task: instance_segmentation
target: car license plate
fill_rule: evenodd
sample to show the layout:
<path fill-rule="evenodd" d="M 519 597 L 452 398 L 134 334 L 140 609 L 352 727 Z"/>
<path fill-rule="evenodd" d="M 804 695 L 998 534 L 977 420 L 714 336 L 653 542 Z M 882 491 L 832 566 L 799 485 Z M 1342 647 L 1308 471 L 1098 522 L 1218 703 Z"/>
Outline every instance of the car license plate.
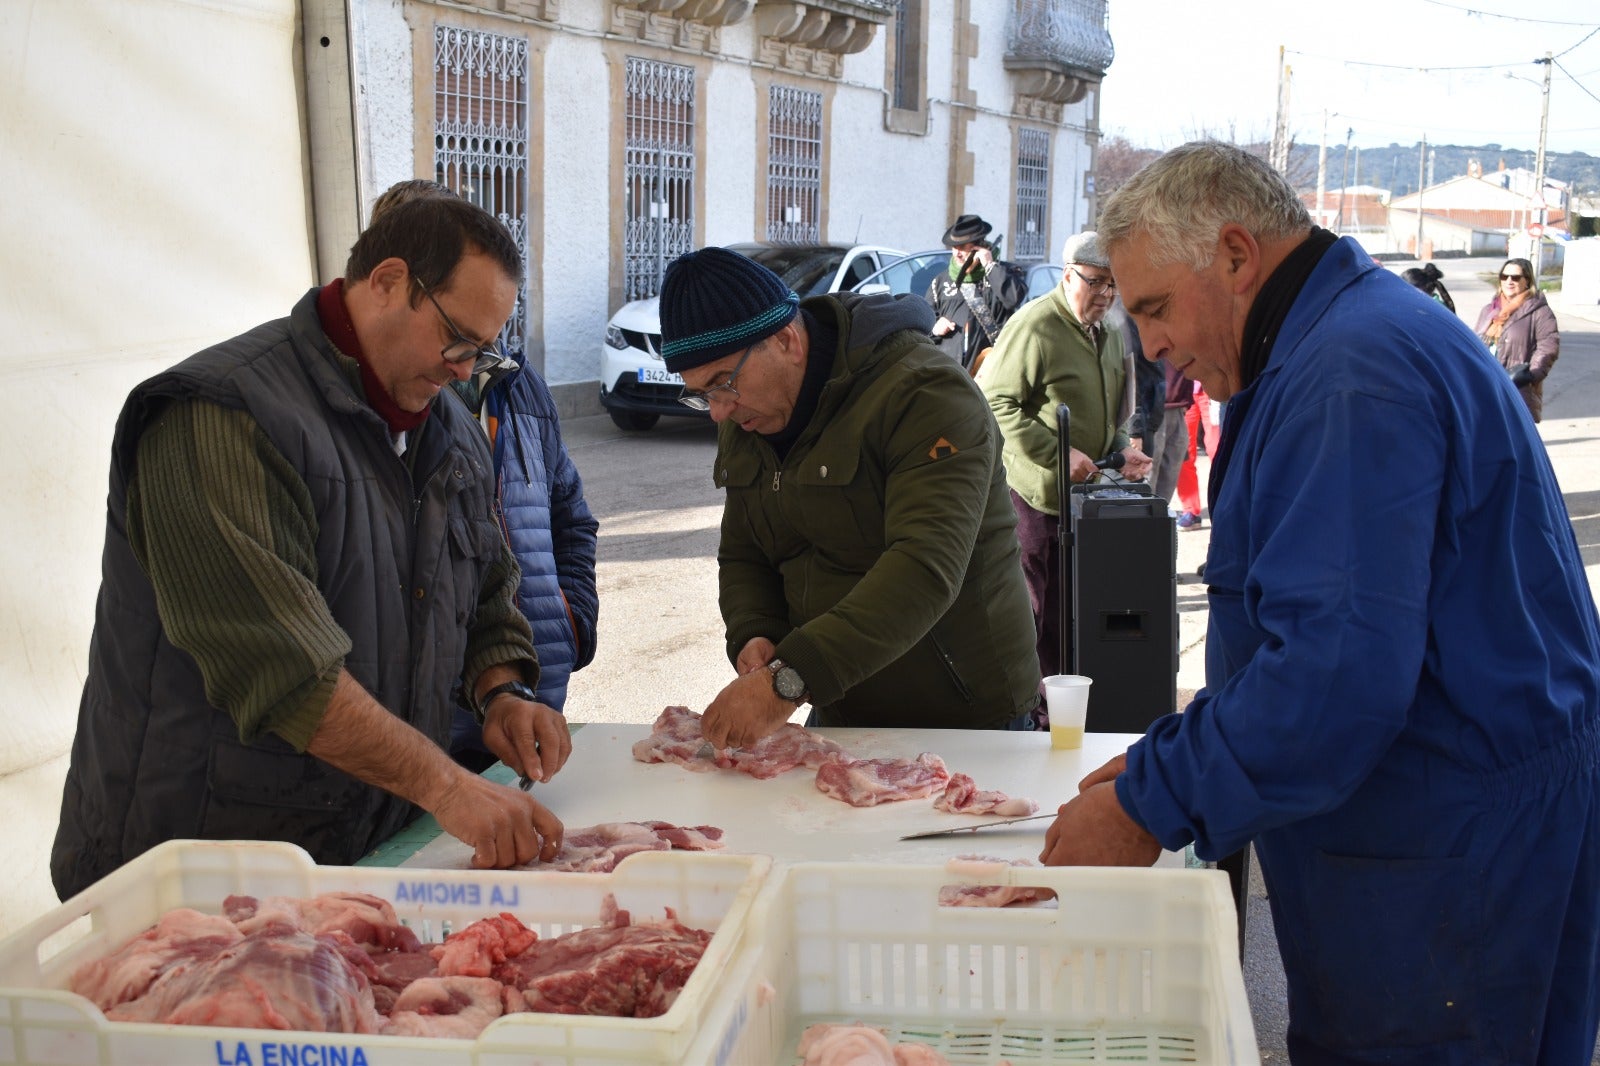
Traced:
<path fill-rule="evenodd" d="M 680 375 L 669 371 L 663 368 L 643 367 L 638 370 L 638 381 L 642 384 L 683 385 L 683 380 Z"/>

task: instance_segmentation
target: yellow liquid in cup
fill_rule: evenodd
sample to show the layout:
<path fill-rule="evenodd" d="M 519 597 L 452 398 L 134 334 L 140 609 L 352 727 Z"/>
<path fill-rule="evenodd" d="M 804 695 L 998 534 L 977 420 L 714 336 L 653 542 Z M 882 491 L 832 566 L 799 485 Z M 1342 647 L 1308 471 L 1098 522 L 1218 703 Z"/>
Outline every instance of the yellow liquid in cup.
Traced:
<path fill-rule="evenodd" d="M 1050 729 L 1051 737 L 1051 747 L 1055 749 L 1076 749 L 1082 747 L 1084 732 L 1084 726 L 1060 726 L 1052 725 Z"/>

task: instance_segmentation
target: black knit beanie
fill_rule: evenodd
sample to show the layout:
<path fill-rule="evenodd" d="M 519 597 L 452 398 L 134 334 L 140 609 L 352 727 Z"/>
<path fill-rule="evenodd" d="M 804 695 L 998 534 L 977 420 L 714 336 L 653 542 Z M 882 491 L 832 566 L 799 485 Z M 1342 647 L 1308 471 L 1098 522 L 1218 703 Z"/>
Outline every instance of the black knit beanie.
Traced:
<path fill-rule="evenodd" d="M 667 267 L 659 300 L 663 360 L 672 373 L 701 366 L 751 346 L 778 332 L 796 316 L 799 298 L 773 272 L 745 256 L 720 247 L 709 247 L 682 255 Z"/>

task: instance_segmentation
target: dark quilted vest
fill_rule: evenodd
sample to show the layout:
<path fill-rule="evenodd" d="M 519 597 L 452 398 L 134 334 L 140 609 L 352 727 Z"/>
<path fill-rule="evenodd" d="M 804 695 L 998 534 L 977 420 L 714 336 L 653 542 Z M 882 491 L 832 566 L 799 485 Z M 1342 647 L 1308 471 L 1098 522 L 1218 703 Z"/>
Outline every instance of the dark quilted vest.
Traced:
<path fill-rule="evenodd" d="M 284 318 L 200 353 L 134 389 L 115 433 L 102 581 L 89 665 L 52 861 L 53 883 L 64 899 L 165 839 L 282 839 L 304 846 L 320 864 L 351 864 L 418 814 L 415 808 L 267 735 L 246 746 L 229 716 L 209 706 L 195 661 L 165 640 L 150 583 L 129 549 L 125 529 L 127 484 L 142 431 L 164 405 L 187 396 L 247 410 L 305 482 L 315 507 L 318 588 L 354 644 L 344 666 L 381 704 L 437 742 L 448 740 L 451 688 L 462 672 L 467 632 L 485 571 L 500 552 L 500 535 L 492 517 L 493 481 L 485 436 L 449 389 L 439 395 L 410 468 L 393 452 L 385 424 L 353 388 L 322 331 L 313 290 Z"/>

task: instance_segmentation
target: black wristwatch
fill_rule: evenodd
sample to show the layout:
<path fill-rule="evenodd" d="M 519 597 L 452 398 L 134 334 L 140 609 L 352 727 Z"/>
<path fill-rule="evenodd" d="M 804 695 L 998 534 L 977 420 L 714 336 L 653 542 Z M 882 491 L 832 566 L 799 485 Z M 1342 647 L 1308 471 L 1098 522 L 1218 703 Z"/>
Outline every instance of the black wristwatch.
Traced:
<path fill-rule="evenodd" d="M 798 706 L 806 702 L 810 698 L 807 686 L 797 671 L 778 659 L 773 659 L 768 665 L 774 690 L 779 697 Z"/>
<path fill-rule="evenodd" d="M 478 702 L 476 707 L 477 717 L 483 720 L 492 701 L 502 694 L 510 694 L 530 702 L 537 702 L 537 696 L 535 690 L 523 681 L 515 680 L 500 684 L 488 690 Z"/>

